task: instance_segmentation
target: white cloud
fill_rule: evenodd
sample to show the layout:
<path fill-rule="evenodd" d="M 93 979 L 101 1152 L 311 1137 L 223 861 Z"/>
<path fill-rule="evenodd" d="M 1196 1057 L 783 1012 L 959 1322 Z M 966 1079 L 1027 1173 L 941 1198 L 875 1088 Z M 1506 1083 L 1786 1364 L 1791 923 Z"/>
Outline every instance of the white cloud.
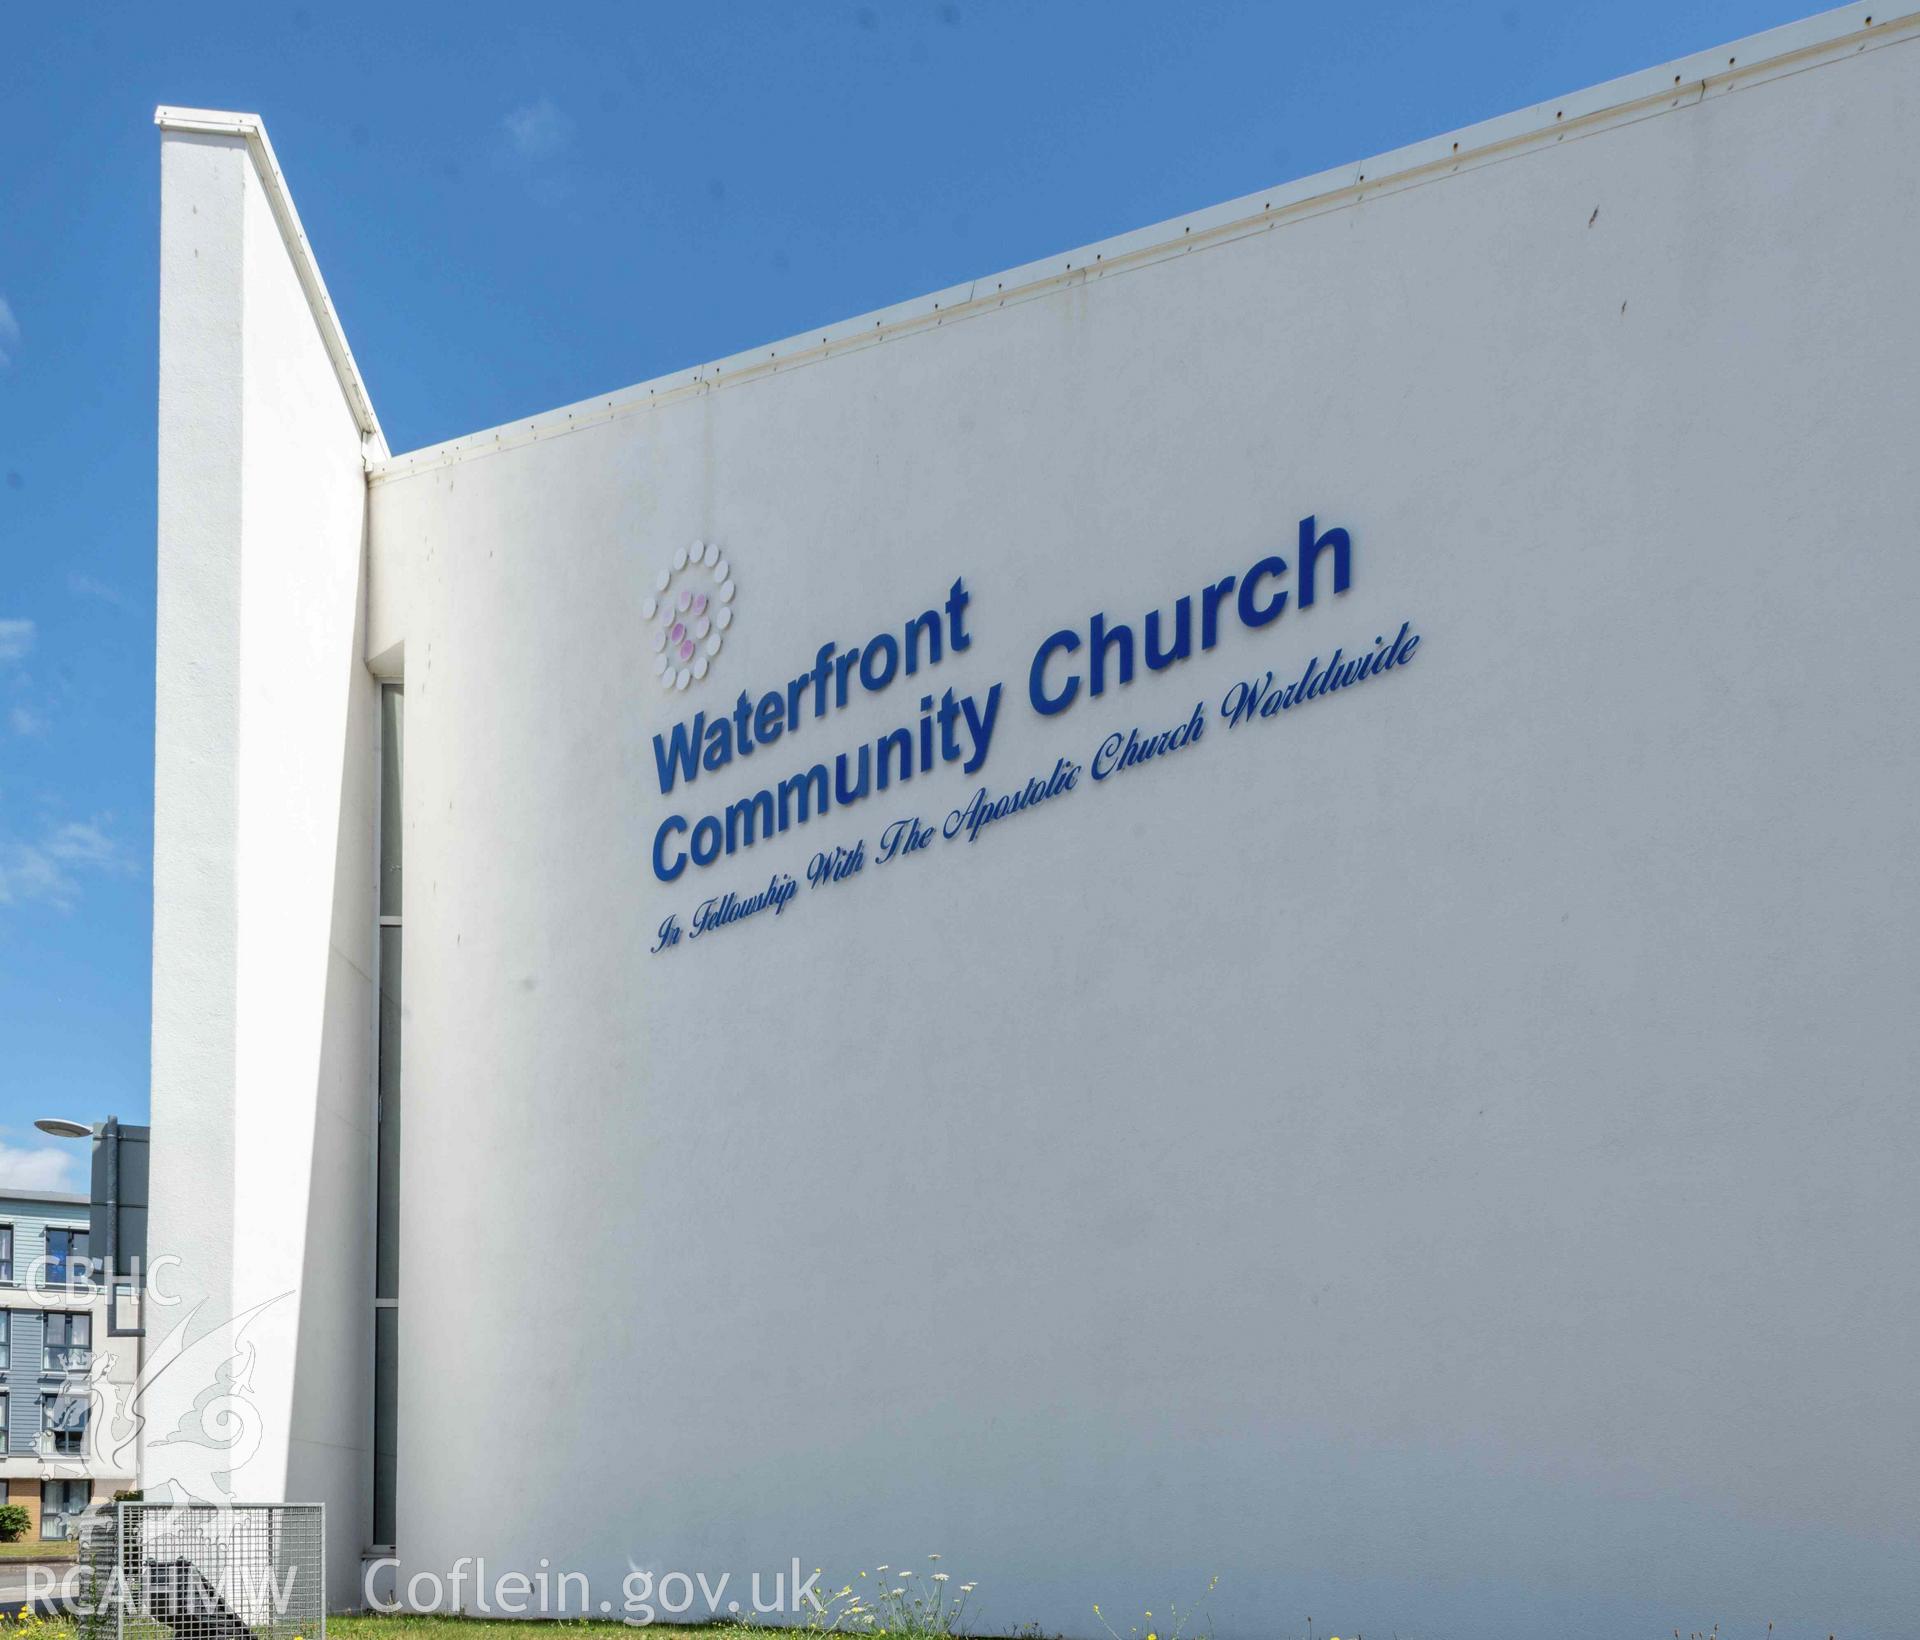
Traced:
<path fill-rule="evenodd" d="M 121 609 L 131 609 L 132 602 L 121 589 L 113 584 L 87 575 L 74 573 L 68 576 L 68 591 L 75 596 L 94 599 Z"/>
<path fill-rule="evenodd" d="M 0 661 L 17 660 L 25 657 L 32 648 L 35 636 L 35 624 L 31 619 L 17 618 L 0 618 Z"/>
<path fill-rule="evenodd" d="M 8 725 L 16 735 L 29 736 L 44 732 L 48 726 L 47 719 L 33 708 L 25 705 L 15 705 L 8 710 Z"/>
<path fill-rule="evenodd" d="M 61 910 L 70 909 L 80 895 L 80 877 L 90 873 L 125 874 L 133 869 L 132 861 L 98 821 L 72 821 L 49 825 L 36 842 L 0 837 L 0 906 L 38 902 Z"/>
<path fill-rule="evenodd" d="M 20 327 L 12 309 L 4 295 L 0 295 L 0 369 L 12 363 L 12 351 L 20 340 Z"/>
<path fill-rule="evenodd" d="M 516 152 L 524 159 L 536 161 L 553 157 L 563 151 L 570 143 L 574 129 L 574 122 L 548 98 L 542 97 L 509 112 L 501 123 Z"/>
<path fill-rule="evenodd" d="M 59 1145 L 17 1145 L 0 1140 L 0 1192 L 49 1190 L 77 1193 L 83 1188 L 80 1179 L 81 1159 L 88 1154 L 85 1146 L 69 1141 Z"/>

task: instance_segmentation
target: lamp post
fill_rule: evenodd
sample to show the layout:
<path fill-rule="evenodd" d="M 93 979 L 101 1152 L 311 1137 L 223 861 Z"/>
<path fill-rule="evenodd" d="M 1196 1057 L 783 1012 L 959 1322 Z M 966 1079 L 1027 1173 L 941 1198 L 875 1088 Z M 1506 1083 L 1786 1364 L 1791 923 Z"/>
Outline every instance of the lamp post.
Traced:
<path fill-rule="evenodd" d="M 52 1137 L 93 1140 L 93 1163 L 89 1201 L 91 1240 L 99 1249 L 111 1299 L 115 1277 L 128 1276 L 138 1282 L 145 1263 L 145 1219 L 147 1204 L 147 1150 L 150 1128 L 122 1123 L 112 1115 L 96 1126 L 63 1117 L 42 1117 L 33 1126 Z M 109 1331 L 116 1336 L 126 1335 L 114 1323 L 110 1302 Z"/>
<path fill-rule="evenodd" d="M 112 1278 L 116 1271 L 115 1245 L 118 1211 L 118 1119 L 110 1116 L 100 1129 L 99 1136 L 107 1145 L 106 1205 L 107 1209 L 107 1243 L 103 1251 L 103 1268 L 108 1278 L 108 1323 L 111 1330 L 113 1298 Z M 65 1138 L 95 1138 L 95 1129 L 84 1123 L 61 1117 L 37 1118 L 33 1126 L 51 1136 Z"/>

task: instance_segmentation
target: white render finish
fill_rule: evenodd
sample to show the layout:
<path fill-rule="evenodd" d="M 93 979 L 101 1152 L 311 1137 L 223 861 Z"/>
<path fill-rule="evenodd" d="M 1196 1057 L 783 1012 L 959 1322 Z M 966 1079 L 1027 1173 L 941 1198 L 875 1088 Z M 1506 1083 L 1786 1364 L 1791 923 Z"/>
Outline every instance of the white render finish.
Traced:
<path fill-rule="evenodd" d="M 195 1327 L 228 1323 L 264 1305 L 234 1348 L 254 1347 L 251 1393 L 259 1428 L 246 1432 L 231 1487 L 239 1499 L 324 1498 L 347 1520 L 364 1516 L 370 1452 L 374 751 L 378 689 L 363 665 L 365 457 L 385 449 L 354 412 L 265 178 L 274 175 L 262 135 L 169 127 L 163 114 L 158 669 L 156 747 L 152 1257 L 182 1261 L 165 1279 L 185 1308 L 150 1318 L 157 1333 L 200 1302 Z M 146 1401 L 150 1436 L 173 1429 L 208 1385 L 184 1372 L 160 1376 Z M 200 1454 L 148 1442 L 145 1485 L 156 1489 Z M 352 1589 L 360 1544 L 354 1531 L 331 1534 L 334 1587 Z"/>
<path fill-rule="evenodd" d="M 463 1557 L 532 1572 L 543 1556 L 616 1602 L 628 1567 L 842 1576 L 940 1551 L 991 1627 L 1093 1633 L 1200 1594 L 1223 1640 L 1305 1625 L 1338 1633 L 1846 1632 L 1892 1640 L 1920 1608 L 1920 750 L 1905 659 L 1920 592 L 1920 24 L 1853 8 L 1203 217 L 422 453 L 370 457 L 361 654 L 406 686 L 405 1277 L 399 1412 L 402 1579 Z M 293 973 L 323 927 L 310 884 L 247 872 L 251 814 L 272 815 L 282 863 L 353 886 L 371 949 L 368 673 L 285 666 L 281 593 L 175 577 L 205 650 L 239 681 L 239 728 L 162 713 L 209 819 L 164 839 L 217 915 L 245 931 L 257 907 Z M 161 1036 L 248 1117 L 296 1128 L 371 1069 L 364 975 L 327 992 L 325 1040 L 355 1042 L 314 1076 L 310 960 L 297 983 L 215 980 L 241 946 L 204 952 L 168 921 L 169 965 L 205 960 L 207 1018 L 163 1014 L 156 910 L 156 1146 L 218 1101 L 160 1098 Z M 1273 551 L 1291 559 L 1299 519 L 1353 533 L 1353 584 L 1051 719 L 1026 703 L 1027 666 L 1046 634 L 1095 612 L 1132 623 Z M 945 767 L 662 886 L 647 863 L 667 812 L 706 813 L 913 719 L 921 690 L 1005 685 L 990 758 L 975 780 Z M 651 738 L 933 606 L 962 575 L 973 646 L 661 798 Z M 1201 744 L 924 854 L 810 890 L 810 855 L 1168 726 L 1206 702 Z M 711 673 L 663 695 L 642 642 L 644 599 L 678 547 L 717 540 L 741 589 Z M 1422 636 L 1406 669 L 1271 721 L 1229 729 L 1220 698 L 1248 675 L 1361 648 L 1410 620 Z M 361 747 L 339 848 L 314 770 L 255 772 L 247 708 L 281 710 L 292 749 Z M 782 870 L 802 880 L 781 915 L 650 956 L 657 927 Z M 321 1336 L 343 1339 L 366 1244 L 306 1223 Z M 341 515 L 298 559 L 339 624 Z M 236 1225 L 304 1222 L 256 1198 L 236 1148 Z M 235 538 L 216 473 L 188 527 Z M 207 271 L 194 296 L 215 314 L 232 293 Z"/>

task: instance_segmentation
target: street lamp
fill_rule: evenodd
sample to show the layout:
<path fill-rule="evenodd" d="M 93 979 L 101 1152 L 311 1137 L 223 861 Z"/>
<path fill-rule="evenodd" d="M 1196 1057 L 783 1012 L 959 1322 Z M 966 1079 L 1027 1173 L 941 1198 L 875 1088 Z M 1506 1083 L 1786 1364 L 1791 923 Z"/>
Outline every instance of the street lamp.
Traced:
<path fill-rule="evenodd" d="M 55 1137 L 70 1138 L 87 1138 L 92 1136 L 94 1130 L 91 1126 L 70 1119 L 57 1117 L 45 1117 L 36 1120 L 33 1125 L 41 1131 Z"/>
<path fill-rule="evenodd" d="M 144 1279 L 148 1190 L 147 1149 L 150 1131 L 146 1126 L 124 1126 L 112 1115 L 98 1126 L 63 1117 L 35 1119 L 34 1128 L 55 1138 L 89 1140 L 93 1159 L 89 1192 L 89 1261 L 97 1248 L 105 1281 L 105 1318 L 108 1337 L 133 1337 L 135 1394 L 145 1372 Z M 144 1477 L 144 1419 L 135 1418 L 133 1486 L 138 1487 Z M 119 1303 L 123 1279 L 129 1277 L 127 1296 L 138 1303 L 132 1327 L 119 1325 Z M 67 1274 L 71 1284 L 73 1272 L 69 1263 Z"/>
<path fill-rule="evenodd" d="M 125 1125 L 112 1115 L 97 1126 L 64 1117 L 41 1117 L 33 1123 L 38 1130 L 57 1138 L 91 1140 L 93 1153 L 89 1196 L 91 1253 L 99 1254 L 108 1292 L 108 1331 L 110 1336 L 141 1335 L 144 1325 L 123 1329 L 118 1323 L 119 1278 L 131 1276 L 137 1288 L 146 1257 L 147 1151 L 150 1130 L 144 1126 Z"/>

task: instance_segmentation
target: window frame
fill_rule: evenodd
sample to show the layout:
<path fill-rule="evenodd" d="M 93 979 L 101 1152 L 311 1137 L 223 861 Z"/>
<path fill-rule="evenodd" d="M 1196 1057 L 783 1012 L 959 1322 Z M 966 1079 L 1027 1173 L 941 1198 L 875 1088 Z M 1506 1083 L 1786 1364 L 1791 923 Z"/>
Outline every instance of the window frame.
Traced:
<path fill-rule="evenodd" d="M 89 1289 L 94 1285 L 90 1226 L 63 1223 L 47 1225 L 45 1229 L 42 1268 L 44 1286 L 70 1290 Z M 55 1237 L 65 1237 L 65 1245 L 58 1259 L 58 1272 L 56 1276 Z M 76 1241 L 80 1244 L 77 1254 L 74 1245 Z"/>
<path fill-rule="evenodd" d="M 41 1477 L 41 1517 L 40 1536 L 42 1541 L 65 1541 L 70 1535 L 69 1531 L 49 1532 L 50 1523 L 76 1522 L 93 1503 L 93 1482 L 91 1477 Z M 60 1495 L 63 1499 L 71 1496 L 71 1488 L 84 1488 L 84 1493 L 78 1509 L 69 1512 L 65 1509 L 52 1510 L 48 1508 L 49 1488 L 62 1488 Z"/>
<path fill-rule="evenodd" d="M 67 1390 L 41 1390 L 41 1431 L 45 1456 L 61 1458 L 84 1458 L 87 1454 L 87 1439 L 90 1428 L 92 1407 L 90 1397 Z M 79 1402 L 83 1408 L 81 1422 L 78 1430 L 55 1430 L 52 1415 L 62 1401 Z"/>
<path fill-rule="evenodd" d="M 42 1376 L 70 1375 L 76 1372 L 84 1372 L 90 1367 L 93 1346 L 92 1311 L 74 1311 L 49 1308 L 42 1312 L 43 1330 Z M 52 1335 L 55 1319 L 65 1322 L 66 1337 L 56 1346 Z M 73 1336 L 75 1322 L 84 1322 L 86 1334 L 84 1341 L 76 1341 Z M 82 1352 L 77 1363 L 72 1356 L 76 1349 Z M 61 1352 L 57 1362 L 54 1353 L 57 1348 Z"/>

